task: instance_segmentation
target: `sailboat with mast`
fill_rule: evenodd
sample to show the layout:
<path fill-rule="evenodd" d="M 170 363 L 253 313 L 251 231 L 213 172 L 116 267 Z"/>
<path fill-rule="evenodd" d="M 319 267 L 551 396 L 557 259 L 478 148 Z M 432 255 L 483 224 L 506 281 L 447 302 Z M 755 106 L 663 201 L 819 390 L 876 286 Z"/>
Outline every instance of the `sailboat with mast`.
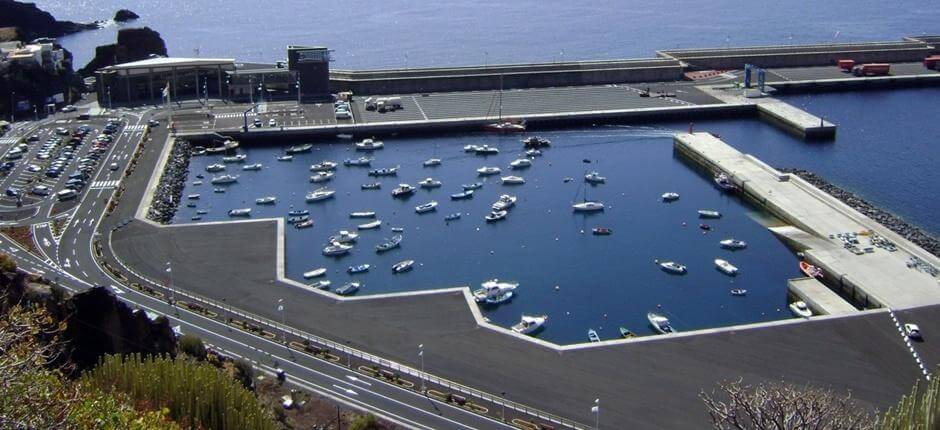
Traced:
<path fill-rule="evenodd" d="M 525 123 L 513 122 L 509 120 L 504 120 L 502 116 L 502 105 L 503 83 L 503 76 L 500 74 L 500 87 L 497 98 L 498 110 L 497 121 L 493 123 L 488 123 L 483 126 L 484 130 L 493 132 L 504 133 L 523 132 L 527 129 Z"/>
<path fill-rule="evenodd" d="M 602 202 L 593 200 L 589 200 L 587 194 L 587 188 L 586 184 L 582 184 L 579 191 L 583 190 L 583 198 L 581 202 L 574 202 L 572 205 L 573 210 L 576 212 L 595 212 L 604 211 L 605 207 Z"/>

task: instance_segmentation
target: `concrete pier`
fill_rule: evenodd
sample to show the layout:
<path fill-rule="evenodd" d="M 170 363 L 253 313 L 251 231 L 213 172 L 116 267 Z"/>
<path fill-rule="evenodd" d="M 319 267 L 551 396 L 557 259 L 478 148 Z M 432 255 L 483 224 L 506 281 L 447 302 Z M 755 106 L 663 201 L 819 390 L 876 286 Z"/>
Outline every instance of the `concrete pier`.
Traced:
<path fill-rule="evenodd" d="M 814 278 L 797 278 L 788 280 L 788 286 L 790 293 L 806 303 L 815 314 L 828 315 L 847 315 L 859 312 L 858 310 L 818 280 Z"/>
<path fill-rule="evenodd" d="M 760 115 L 771 119 L 771 122 L 797 134 L 806 139 L 819 139 L 834 138 L 836 130 L 836 125 L 822 118 L 809 113 L 773 97 L 762 97 L 748 98 L 744 96 L 744 89 L 725 86 L 723 87 L 700 87 L 700 89 L 718 99 L 731 104 L 751 104 L 755 105 Z"/>
<path fill-rule="evenodd" d="M 862 307 L 884 306 L 894 309 L 910 308 L 940 303 L 940 280 L 907 265 L 911 258 L 915 256 L 936 267 L 940 267 L 940 259 L 794 175 L 783 174 L 750 155 L 743 154 L 709 133 L 682 134 L 675 135 L 675 147 L 677 151 L 698 163 L 709 171 L 726 173 L 742 189 L 743 197 L 754 202 L 797 229 L 787 236 L 787 240 L 803 251 L 808 261 L 824 270 L 826 284 L 857 300 Z M 871 248 L 871 252 L 852 253 L 837 234 L 855 234 L 861 248 Z M 868 244 L 875 235 L 893 242 L 898 250 L 892 252 Z"/>

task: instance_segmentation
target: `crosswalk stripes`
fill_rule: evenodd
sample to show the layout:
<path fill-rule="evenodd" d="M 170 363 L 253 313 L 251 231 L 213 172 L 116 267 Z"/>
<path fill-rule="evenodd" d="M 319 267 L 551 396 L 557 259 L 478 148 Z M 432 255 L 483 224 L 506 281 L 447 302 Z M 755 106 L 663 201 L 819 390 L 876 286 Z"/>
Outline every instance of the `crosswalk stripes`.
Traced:
<path fill-rule="evenodd" d="M 17 142 L 22 138 L 18 137 L 8 137 L 4 138 L 0 138 L 0 145 L 5 144 L 12 144 Z"/>
<path fill-rule="evenodd" d="M 146 125 L 129 125 L 125 127 L 125 131 L 144 131 L 146 127 Z"/>
<path fill-rule="evenodd" d="M 232 113 L 225 113 L 215 114 L 214 117 L 218 119 L 235 118 L 239 118 L 243 117 L 243 113 L 234 112 Z"/>
<path fill-rule="evenodd" d="M 92 183 L 90 189 L 94 189 L 113 188 L 119 184 L 120 180 L 109 180 L 105 181 L 96 181 Z"/>

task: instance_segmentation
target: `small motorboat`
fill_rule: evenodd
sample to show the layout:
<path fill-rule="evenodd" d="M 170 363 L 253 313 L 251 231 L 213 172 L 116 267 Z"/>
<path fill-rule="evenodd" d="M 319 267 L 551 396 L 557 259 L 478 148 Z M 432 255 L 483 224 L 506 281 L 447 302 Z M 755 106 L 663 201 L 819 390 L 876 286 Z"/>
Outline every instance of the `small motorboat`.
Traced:
<path fill-rule="evenodd" d="M 748 293 L 746 289 L 733 289 L 729 291 L 732 296 L 744 296 Z"/>
<path fill-rule="evenodd" d="M 192 185 L 197 186 L 202 185 L 203 183 L 203 181 L 199 180 L 192 182 Z"/>
<path fill-rule="evenodd" d="M 398 169 L 399 171 L 400 165 L 395 167 L 385 168 L 374 169 L 369 171 L 368 174 L 370 176 L 392 176 L 397 175 Z"/>
<path fill-rule="evenodd" d="M 351 250 L 352 250 L 354 246 L 340 243 L 332 243 L 324 248 L 322 252 L 325 256 L 339 256 L 347 254 Z"/>
<path fill-rule="evenodd" d="M 480 147 L 479 145 L 467 144 L 469 145 L 465 145 L 463 149 L 465 153 L 466 152 L 476 152 Z"/>
<path fill-rule="evenodd" d="M 681 196 L 677 193 L 673 192 L 668 192 L 663 194 L 662 193 L 661 199 L 665 202 L 670 202 L 678 200 Z"/>
<path fill-rule="evenodd" d="M 195 212 L 198 215 L 205 215 L 209 213 L 209 211 L 205 209 L 200 209 Z"/>
<path fill-rule="evenodd" d="M 354 295 L 360 288 L 361 284 L 357 282 L 349 282 L 340 287 L 335 290 L 336 294 L 343 296 Z"/>
<path fill-rule="evenodd" d="M 384 148 L 384 142 L 375 140 L 372 138 L 366 138 L 359 142 L 354 143 L 355 148 L 356 150 L 367 151 L 376 150 Z"/>
<path fill-rule="evenodd" d="M 323 161 L 319 163 L 310 166 L 310 171 L 317 172 L 323 172 L 335 170 L 338 165 L 337 163 L 330 161 Z"/>
<path fill-rule="evenodd" d="M 540 315 L 532 316 L 523 314 L 519 322 L 511 326 L 511 330 L 520 334 L 533 334 L 542 329 L 547 321 L 548 317 L 547 315 Z"/>
<path fill-rule="evenodd" d="M 623 337 L 624 339 L 637 337 L 637 335 L 630 330 L 624 327 L 619 327 L 619 331 L 622 339 Z"/>
<path fill-rule="evenodd" d="M 263 167 L 264 166 L 260 163 L 253 163 L 255 164 L 250 164 L 242 166 L 242 170 L 245 171 L 260 171 Z"/>
<path fill-rule="evenodd" d="M 250 216 L 252 208 L 241 208 L 239 209 L 233 209 L 227 212 L 230 217 L 245 217 Z"/>
<path fill-rule="evenodd" d="M 213 191 L 215 193 L 224 193 L 227 191 L 223 188 L 214 188 Z"/>
<path fill-rule="evenodd" d="M 489 146 L 484 144 L 484 145 L 476 147 L 474 151 L 476 155 L 495 155 L 500 153 L 499 148 Z"/>
<path fill-rule="evenodd" d="M 239 176 L 233 175 L 220 175 L 222 176 L 213 177 L 210 182 L 211 184 L 216 185 L 222 185 L 231 184 L 237 182 Z"/>
<path fill-rule="evenodd" d="M 442 164 L 442 160 L 438 158 L 432 158 L 427 160 L 422 163 L 424 167 L 433 167 L 438 166 Z"/>
<path fill-rule="evenodd" d="M 373 218 L 376 216 L 376 212 L 372 211 L 364 211 L 360 212 L 353 212 L 349 214 L 350 219 L 351 218 Z"/>
<path fill-rule="evenodd" d="M 292 146 L 287 149 L 286 152 L 288 154 L 294 154 L 308 152 L 312 150 L 313 144 L 304 144 L 302 145 Z"/>
<path fill-rule="evenodd" d="M 361 157 L 354 159 L 347 159 L 342 163 L 346 166 L 370 166 L 373 159 L 369 157 Z"/>
<path fill-rule="evenodd" d="M 659 263 L 660 268 L 668 273 L 681 274 L 686 274 L 687 270 L 686 266 L 680 264 L 672 261 L 667 261 Z"/>
<path fill-rule="evenodd" d="M 402 227 L 393 227 L 390 229 L 392 232 L 396 232 L 399 233 L 404 231 L 404 228 Z"/>
<path fill-rule="evenodd" d="M 305 199 L 308 202 L 315 202 L 325 200 L 331 198 L 335 195 L 335 191 L 330 189 L 322 188 L 318 189 L 306 194 Z"/>
<path fill-rule="evenodd" d="M 448 215 L 444 217 L 445 222 L 448 222 L 457 220 L 461 218 L 462 214 L 458 212 L 459 213 L 453 213 Z"/>
<path fill-rule="evenodd" d="M 721 173 L 715 176 L 714 181 L 716 185 L 720 190 L 728 192 L 733 192 L 739 189 L 731 180 L 729 176 L 723 173 Z"/>
<path fill-rule="evenodd" d="M 310 219 L 306 219 L 308 220 L 301 221 L 293 225 L 297 229 L 303 229 L 312 227 L 314 225 L 314 221 Z"/>
<path fill-rule="evenodd" d="M 326 171 L 321 171 L 309 177 L 309 181 L 312 183 L 319 183 L 328 181 L 332 179 L 335 173 Z"/>
<path fill-rule="evenodd" d="M 501 281 L 498 279 L 492 279 L 482 283 L 481 288 L 472 292 L 474 299 L 477 303 L 481 303 L 485 302 L 489 299 L 493 298 L 513 292 L 517 289 L 519 284 L 514 282 Z"/>
<path fill-rule="evenodd" d="M 671 325 L 669 320 L 664 316 L 650 311 L 647 315 L 648 320 L 651 326 L 658 332 L 662 334 L 666 334 L 675 333 L 674 329 Z"/>
<path fill-rule="evenodd" d="M 807 304 L 803 301 L 797 301 L 790 304 L 789 308 L 794 315 L 799 317 L 808 318 L 813 315 L 812 311 L 809 309 Z"/>
<path fill-rule="evenodd" d="M 292 216 L 287 218 L 287 223 L 290 224 L 295 224 L 309 220 L 309 215 L 300 215 L 296 216 Z"/>
<path fill-rule="evenodd" d="M 592 233 L 595 235 L 608 235 L 612 234 L 612 230 L 606 227 L 596 227 L 592 229 Z"/>
<path fill-rule="evenodd" d="M 429 177 L 418 182 L 420 187 L 428 189 L 437 188 L 442 186 L 442 182 Z"/>
<path fill-rule="evenodd" d="M 700 218 L 714 219 L 721 218 L 722 214 L 720 212 L 713 210 L 698 210 L 697 212 Z"/>
<path fill-rule="evenodd" d="M 205 170 L 210 173 L 214 173 L 224 171 L 226 167 L 224 164 L 212 164 L 208 166 L 207 166 Z"/>
<path fill-rule="evenodd" d="M 509 165 L 511 169 L 522 169 L 530 167 L 532 165 L 532 161 L 526 158 L 522 158 L 511 161 Z"/>
<path fill-rule="evenodd" d="M 823 270 L 805 261 L 800 261 L 799 264 L 800 271 L 804 273 L 807 276 L 813 278 L 823 278 L 824 276 Z"/>
<path fill-rule="evenodd" d="M 337 243 L 348 244 L 356 242 L 359 236 L 358 233 L 345 230 L 341 230 L 337 235 L 334 235 L 329 238 L 329 243 Z"/>
<path fill-rule="evenodd" d="M 354 274 L 363 273 L 369 271 L 369 270 L 371 266 L 368 264 L 363 264 L 354 266 L 349 266 L 347 270 L 349 274 Z"/>
<path fill-rule="evenodd" d="M 550 146 L 551 143 L 550 140 L 536 136 L 532 136 L 522 140 L 525 148 L 537 148 Z"/>
<path fill-rule="evenodd" d="M 405 272 L 410 270 L 413 268 L 415 261 L 413 260 L 404 260 L 397 263 L 392 266 L 392 272 L 397 274 Z"/>
<path fill-rule="evenodd" d="M 515 293 L 512 291 L 507 291 L 491 297 L 488 297 L 482 302 L 486 305 L 498 305 L 509 302 L 515 297 Z"/>
<path fill-rule="evenodd" d="M 592 184 L 598 184 L 606 182 L 606 177 L 602 176 L 596 171 L 593 171 L 585 175 L 585 181 Z"/>
<path fill-rule="evenodd" d="M 196 200 L 200 199 L 201 195 L 199 194 L 191 194 L 187 196 L 187 199 L 192 200 Z"/>
<path fill-rule="evenodd" d="M 747 247 L 747 243 L 744 241 L 731 238 L 729 239 L 721 240 L 719 243 L 722 248 L 730 249 L 735 250 L 739 249 L 743 249 Z"/>
<path fill-rule="evenodd" d="M 288 216 L 300 216 L 309 215 L 309 210 L 304 209 L 302 210 L 291 210 L 288 212 Z"/>
<path fill-rule="evenodd" d="M 293 155 L 284 155 L 276 157 L 278 158 L 275 159 L 280 162 L 288 162 L 293 160 Z"/>
<path fill-rule="evenodd" d="M 588 337 L 589 341 L 593 343 L 598 342 L 601 340 L 599 336 L 595 330 L 593 329 L 589 329 L 588 332 Z"/>
<path fill-rule="evenodd" d="M 474 182 L 476 183 L 467 184 L 463 184 L 462 187 L 463 189 L 468 191 L 473 190 L 479 189 L 483 186 L 483 182 Z"/>
<path fill-rule="evenodd" d="M 202 220 L 202 217 L 197 215 L 191 217 L 191 221 L 198 221 Z"/>
<path fill-rule="evenodd" d="M 519 176 L 505 176 L 500 178 L 503 185 L 520 185 L 525 184 L 525 179 Z"/>
<path fill-rule="evenodd" d="M 515 196 L 505 194 L 500 196 L 498 200 L 494 204 L 490 205 L 493 211 L 505 211 L 513 207 L 517 201 L 518 198 Z"/>
<path fill-rule="evenodd" d="M 376 252 L 380 253 L 399 247 L 403 237 L 401 234 L 397 234 L 389 239 L 385 239 L 385 241 L 375 246 Z"/>
<path fill-rule="evenodd" d="M 414 194 L 416 188 L 408 184 L 399 184 L 398 188 L 393 189 L 391 193 L 393 197 L 405 197 Z"/>
<path fill-rule="evenodd" d="M 467 190 L 460 193 L 451 194 L 450 198 L 453 200 L 457 200 L 468 199 L 473 197 L 474 191 L 472 190 Z"/>
<path fill-rule="evenodd" d="M 738 274 L 738 268 L 733 265 L 729 262 L 723 259 L 715 259 L 714 262 L 718 270 L 730 276 L 734 276 Z"/>
<path fill-rule="evenodd" d="M 380 228 L 382 221 L 380 220 L 376 220 L 371 222 L 357 225 L 359 226 L 356 227 L 361 230 L 365 230 L 376 229 Z"/>
<path fill-rule="evenodd" d="M 492 166 L 485 166 L 478 169 L 477 168 L 477 173 L 481 176 L 487 176 L 499 174 L 502 170 L 498 167 Z"/>
<path fill-rule="evenodd" d="M 327 280 L 320 280 L 309 284 L 309 287 L 322 290 L 328 290 L 331 284 L 331 281 Z"/>
<path fill-rule="evenodd" d="M 701 223 L 699 226 L 700 229 L 705 231 L 709 231 L 712 229 L 710 225 L 705 223 Z"/>
<path fill-rule="evenodd" d="M 484 217 L 486 222 L 493 222 L 505 219 L 508 214 L 508 212 L 504 210 L 498 211 L 493 211 Z"/>
<path fill-rule="evenodd" d="M 268 205 L 275 204 L 277 200 L 277 197 L 273 196 L 264 196 L 266 197 L 257 198 L 254 202 L 258 205 Z"/>
<path fill-rule="evenodd" d="M 247 159 L 247 155 L 243 154 L 237 154 L 239 155 L 221 157 L 223 158 L 222 159 L 223 163 L 239 163 L 243 162 Z"/>
<path fill-rule="evenodd" d="M 326 274 L 328 269 L 326 268 L 316 268 L 318 269 L 311 270 L 303 273 L 303 277 L 306 279 L 309 279 L 318 277 L 322 276 Z"/>
<path fill-rule="evenodd" d="M 197 206 L 197 204 L 193 202 L 191 202 L 186 204 L 186 207 L 191 208 L 196 208 Z"/>
<path fill-rule="evenodd" d="M 362 190 L 376 190 L 381 189 L 381 183 L 375 182 L 377 183 L 372 183 L 362 184 L 361 187 Z"/>
<path fill-rule="evenodd" d="M 575 212 L 593 212 L 602 211 L 606 208 L 603 203 L 595 201 L 583 201 L 585 202 L 576 203 L 571 206 Z"/>
<path fill-rule="evenodd" d="M 428 212 L 435 211 L 438 204 L 436 201 L 432 201 L 415 207 L 415 212 L 419 214 L 427 213 Z"/>
<path fill-rule="evenodd" d="M 530 149 L 526 151 L 525 152 L 526 156 L 530 157 L 534 157 L 541 156 L 543 152 L 538 149 Z"/>

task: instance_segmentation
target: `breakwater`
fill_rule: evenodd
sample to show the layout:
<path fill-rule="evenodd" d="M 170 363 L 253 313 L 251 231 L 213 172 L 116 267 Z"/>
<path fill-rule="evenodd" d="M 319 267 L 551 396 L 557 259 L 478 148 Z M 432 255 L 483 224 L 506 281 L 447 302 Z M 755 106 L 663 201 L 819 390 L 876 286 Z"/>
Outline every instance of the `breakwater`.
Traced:
<path fill-rule="evenodd" d="M 887 211 L 881 209 L 852 193 L 830 183 L 814 173 L 803 169 L 780 169 L 780 171 L 797 175 L 816 187 L 877 222 L 914 243 L 935 256 L 940 256 L 940 240 Z"/>
<path fill-rule="evenodd" d="M 191 145 L 187 140 L 177 139 L 173 142 L 173 147 L 170 153 L 163 173 L 160 180 L 157 184 L 147 215 L 148 219 L 163 224 L 169 223 L 177 211 L 188 174 L 188 169 L 192 151 Z"/>

